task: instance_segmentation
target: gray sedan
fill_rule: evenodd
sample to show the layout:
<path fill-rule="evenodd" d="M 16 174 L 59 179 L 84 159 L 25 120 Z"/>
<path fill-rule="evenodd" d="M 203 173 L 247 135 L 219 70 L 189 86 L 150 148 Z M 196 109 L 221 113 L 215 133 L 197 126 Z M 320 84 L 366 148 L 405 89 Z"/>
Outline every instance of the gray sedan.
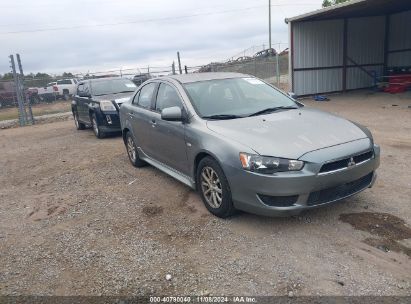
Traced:
<path fill-rule="evenodd" d="M 337 116 L 307 107 L 268 84 L 251 76 L 234 73 L 200 73 L 194 74 L 169 76 L 146 81 L 136 92 L 128 103 L 124 103 L 120 109 L 120 117 L 123 136 L 130 161 L 136 167 L 151 164 L 192 188 L 198 190 L 207 209 L 216 216 L 225 218 L 233 214 L 237 209 L 261 215 L 284 216 L 297 214 L 304 210 L 332 203 L 353 195 L 372 186 L 376 178 L 376 170 L 379 165 L 380 149 L 374 142 L 370 131 L 365 127 Z"/>

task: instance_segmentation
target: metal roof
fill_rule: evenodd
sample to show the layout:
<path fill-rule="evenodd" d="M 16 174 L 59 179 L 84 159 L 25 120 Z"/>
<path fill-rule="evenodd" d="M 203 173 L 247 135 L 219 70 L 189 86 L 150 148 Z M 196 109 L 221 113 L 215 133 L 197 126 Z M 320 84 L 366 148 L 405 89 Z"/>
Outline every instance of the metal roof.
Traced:
<path fill-rule="evenodd" d="M 402 11 L 411 10 L 411 0 L 352 0 L 350 1 L 311 12 L 294 17 L 285 19 L 285 23 L 293 22 L 322 20 L 344 18 L 375 16 L 398 13 Z"/>

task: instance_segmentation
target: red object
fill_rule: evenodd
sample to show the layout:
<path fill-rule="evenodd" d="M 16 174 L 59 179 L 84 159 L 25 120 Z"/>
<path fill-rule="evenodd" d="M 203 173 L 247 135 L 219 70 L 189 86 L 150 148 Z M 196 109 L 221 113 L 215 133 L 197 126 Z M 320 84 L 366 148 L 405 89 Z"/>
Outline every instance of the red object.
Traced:
<path fill-rule="evenodd" d="M 393 75 L 389 76 L 389 85 L 384 90 L 385 92 L 392 93 L 392 94 L 404 92 L 409 88 L 411 88 L 411 74 L 396 74 L 398 75 Z"/>
<path fill-rule="evenodd" d="M 57 86 L 53 86 L 53 90 L 56 91 L 58 91 L 58 87 Z"/>

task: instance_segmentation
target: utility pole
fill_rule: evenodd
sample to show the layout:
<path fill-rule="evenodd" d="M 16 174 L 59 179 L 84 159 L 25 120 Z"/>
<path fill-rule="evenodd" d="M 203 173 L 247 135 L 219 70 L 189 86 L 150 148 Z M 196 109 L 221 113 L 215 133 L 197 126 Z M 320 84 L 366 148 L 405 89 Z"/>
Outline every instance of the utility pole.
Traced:
<path fill-rule="evenodd" d="M 175 63 L 173 60 L 172 67 L 172 74 L 175 75 L 176 75 L 175 64 Z"/>
<path fill-rule="evenodd" d="M 21 98 L 20 89 L 18 78 L 15 65 L 14 56 L 12 55 L 9 56 L 10 59 L 13 76 L 15 87 L 18 104 L 19 111 L 19 125 L 24 127 L 25 123 L 24 110 L 24 106 L 23 102 Z"/>
<path fill-rule="evenodd" d="M 271 0 L 269 0 L 269 46 L 270 50 L 272 48 L 271 39 Z"/>
<path fill-rule="evenodd" d="M 32 111 L 30 99 L 28 95 L 25 91 L 24 80 L 24 74 L 20 56 L 19 54 L 16 54 L 17 62 L 19 67 L 20 77 L 20 85 L 23 102 L 25 101 L 25 103 L 28 107 L 29 111 L 29 115 L 27 116 L 26 110 L 24 106 L 26 121 L 30 120 L 33 125 L 34 123 L 34 119 Z"/>
<path fill-rule="evenodd" d="M 280 45 L 279 43 L 278 49 L 276 51 L 276 73 L 277 83 L 277 87 L 281 86 L 280 85 L 280 76 L 279 59 L 279 53 Z"/>
<path fill-rule="evenodd" d="M 179 73 L 182 74 L 182 70 L 180 56 L 180 54 L 181 53 L 177 52 L 178 62 L 179 69 Z"/>

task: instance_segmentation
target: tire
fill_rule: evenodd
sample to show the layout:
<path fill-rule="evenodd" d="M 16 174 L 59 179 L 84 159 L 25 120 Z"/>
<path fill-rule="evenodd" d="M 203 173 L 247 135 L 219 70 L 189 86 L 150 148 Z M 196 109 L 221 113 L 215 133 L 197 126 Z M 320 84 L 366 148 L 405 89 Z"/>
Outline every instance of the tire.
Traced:
<path fill-rule="evenodd" d="M 205 206 L 209 212 L 218 217 L 225 218 L 232 216 L 235 212 L 231 196 L 231 191 L 226 176 L 217 161 L 210 157 L 205 157 L 200 162 L 197 169 L 197 180 L 198 190 Z"/>
<path fill-rule="evenodd" d="M 66 102 L 67 101 L 70 99 L 70 95 L 67 93 L 63 93 L 63 98 Z"/>
<path fill-rule="evenodd" d="M 86 126 L 82 123 L 78 121 L 78 112 L 75 110 L 73 110 L 73 116 L 75 125 L 77 130 L 84 130 Z"/>
<path fill-rule="evenodd" d="M 125 145 L 129 159 L 133 166 L 137 167 L 138 168 L 146 166 L 147 164 L 145 161 L 141 160 L 138 153 L 137 146 L 136 146 L 133 138 L 130 132 L 127 132 L 126 135 Z"/>
<path fill-rule="evenodd" d="M 98 121 L 95 113 L 92 113 L 91 118 L 92 128 L 94 133 L 97 138 L 101 139 L 105 137 L 105 133 L 102 131 L 101 130 L 100 126 L 98 125 Z"/>

